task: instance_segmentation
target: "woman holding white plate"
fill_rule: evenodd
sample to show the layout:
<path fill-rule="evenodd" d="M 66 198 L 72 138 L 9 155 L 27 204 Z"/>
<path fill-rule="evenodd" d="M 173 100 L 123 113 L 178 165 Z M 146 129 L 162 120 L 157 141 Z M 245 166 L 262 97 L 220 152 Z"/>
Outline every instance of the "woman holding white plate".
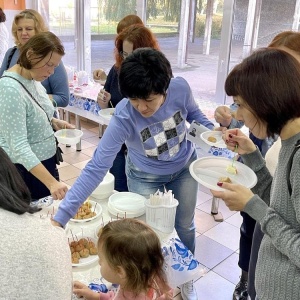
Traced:
<path fill-rule="evenodd" d="M 236 118 L 244 123 L 256 137 L 262 139 L 276 135 L 280 136 L 282 144 L 279 155 L 277 168 L 273 178 L 269 172 L 262 155 L 251 140 L 238 129 L 231 129 L 226 131 L 224 138 L 229 148 L 233 149 L 238 145 L 238 152 L 242 156 L 243 162 L 255 172 L 258 178 L 258 184 L 251 190 L 238 184 L 218 183 L 225 191 L 211 191 L 215 197 L 222 198 L 231 210 L 244 211 L 258 222 L 264 235 L 259 251 L 255 275 L 256 300 L 300 299 L 300 217 L 300 151 L 298 151 L 300 143 L 300 110 L 295 108 L 300 107 L 300 68 L 299 63 L 293 56 L 282 50 L 267 48 L 255 52 L 232 70 L 226 79 L 225 86 L 226 93 L 232 96 L 238 107 L 236 114 Z"/>

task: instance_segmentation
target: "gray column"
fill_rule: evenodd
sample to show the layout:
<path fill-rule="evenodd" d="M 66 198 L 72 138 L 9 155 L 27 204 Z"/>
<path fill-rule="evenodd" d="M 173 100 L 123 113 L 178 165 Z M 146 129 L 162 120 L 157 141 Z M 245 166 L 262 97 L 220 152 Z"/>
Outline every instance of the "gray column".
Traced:
<path fill-rule="evenodd" d="M 180 27 L 179 38 L 178 53 L 178 57 L 177 64 L 179 68 L 185 68 L 186 66 L 186 60 L 187 46 L 188 36 L 189 22 L 190 4 L 190 0 L 182 0 L 181 5 L 181 12 Z"/>
<path fill-rule="evenodd" d="M 205 29 L 203 45 L 203 54 L 209 55 L 210 45 L 211 38 L 212 22 L 214 6 L 214 0 L 207 0 L 206 15 Z"/>
<path fill-rule="evenodd" d="M 145 25 L 146 23 L 146 16 L 147 4 L 147 0 L 136 0 L 137 13 L 137 17 L 138 15 L 142 20 Z"/>
<path fill-rule="evenodd" d="M 232 38 L 232 28 L 234 12 L 234 6 L 235 0 L 224 0 L 223 11 L 222 27 L 221 36 L 220 48 L 221 50 L 219 55 L 218 68 L 217 78 L 216 91 L 216 102 L 223 105 L 226 101 L 226 95 L 224 89 L 224 84 L 229 70 L 230 54 Z"/>
<path fill-rule="evenodd" d="M 75 37 L 77 56 L 77 70 L 85 70 L 90 76 L 91 74 L 91 21 L 90 14 L 91 0 L 83 0 L 79 1 L 75 1 Z"/>

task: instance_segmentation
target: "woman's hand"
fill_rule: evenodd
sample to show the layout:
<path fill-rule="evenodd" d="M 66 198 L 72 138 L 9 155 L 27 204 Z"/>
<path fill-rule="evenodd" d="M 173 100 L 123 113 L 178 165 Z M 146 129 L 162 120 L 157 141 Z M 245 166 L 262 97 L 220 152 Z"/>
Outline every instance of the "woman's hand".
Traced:
<path fill-rule="evenodd" d="M 103 89 L 102 88 L 98 94 L 97 99 L 97 101 L 98 103 L 101 108 L 102 109 L 103 109 L 107 108 L 111 98 L 111 94 Z"/>
<path fill-rule="evenodd" d="M 232 118 L 231 112 L 229 107 L 225 106 L 220 106 L 216 108 L 214 115 L 216 122 L 220 124 L 224 127 L 228 127 L 231 124 Z"/>
<path fill-rule="evenodd" d="M 244 154 L 248 154 L 253 152 L 257 149 L 255 145 L 248 136 L 243 133 L 240 129 L 228 129 L 230 130 L 226 130 L 223 134 L 223 139 L 225 142 L 227 146 L 227 148 L 231 150 L 236 152 L 241 155 Z"/>
<path fill-rule="evenodd" d="M 64 199 L 65 195 L 68 190 L 68 188 L 66 184 L 62 182 L 55 180 L 48 187 L 52 197 L 53 197 L 54 200 L 60 200 Z"/>
<path fill-rule="evenodd" d="M 74 281 L 73 284 L 73 293 L 77 295 L 75 296 L 82 297 L 87 300 L 99 300 L 99 294 L 91 290 L 84 284 L 78 281 Z"/>
<path fill-rule="evenodd" d="M 57 130 L 64 129 L 75 129 L 75 126 L 74 125 L 69 123 L 66 121 L 55 118 L 52 118 L 52 125 L 53 129 L 57 131 Z"/>
<path fill-rule="evenodd" d="M 225 189 L 225 191 L 217 191 L 211 190 L 212 193 L 214 197 L 221 198 L 225 203 L 228 208 L 233 211 L 243 211 L 245 207 L 248 202 L 253 196 L 254 195 L 251 190 L 241 185 L 237 184 L 219 182 L 218 185 Z"/>
<path fill-rule="evenodd" d="M 102 69 L 97 69 L 93 71 L 93 79 L 96 80 L 102 80 L 104 76 L 105 78 L 106 76 L 106 74 L 104 70 Z"/>

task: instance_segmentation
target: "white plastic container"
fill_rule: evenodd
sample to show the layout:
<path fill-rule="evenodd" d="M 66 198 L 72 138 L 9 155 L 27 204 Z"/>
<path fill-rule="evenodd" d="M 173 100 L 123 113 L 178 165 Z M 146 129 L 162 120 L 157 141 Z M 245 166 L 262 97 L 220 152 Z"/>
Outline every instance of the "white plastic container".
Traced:
<path fill-rule="evenodd" d="M 70 145 L 74 145 L 80 142 L 81 136 L 82 138 L 83 133 L 81 130 L 75 129 L 63 129 L 56 131 L 54 134 L 57 139 L 59 143 Z"/>
<path fill-rule="evenodd" d="M 173 199 L 171 204 L 169 205 L 151 205 L 149 200 L 148 198 L 145 204 L 146 206 L 146 223 L 152 227 L 153 228 L 165 233 L 172 233 L 174 229 L 175 223 L 176 210 L 179 203 L 176 199 Z"/>
<path fill-rule="evenodd" d="M 114 175 L 108 172 L 105 176 L 100 184 L 96 188 L 91 195 L 93 197 L 99 200 L 101 200 L 109 198 L 112 194 L 114 190 L 115 180 Z"/>

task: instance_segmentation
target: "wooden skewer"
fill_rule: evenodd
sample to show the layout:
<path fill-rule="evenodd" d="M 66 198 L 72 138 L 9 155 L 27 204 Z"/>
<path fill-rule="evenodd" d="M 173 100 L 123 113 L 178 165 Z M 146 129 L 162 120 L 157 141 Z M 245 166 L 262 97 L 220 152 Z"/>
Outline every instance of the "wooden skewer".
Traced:
<path fill-rule="evenodd" d="M 96 206 L 95 204 L 93 212 L 95 213 L 95 210 L 98 203 L 96 203 Z"/>

